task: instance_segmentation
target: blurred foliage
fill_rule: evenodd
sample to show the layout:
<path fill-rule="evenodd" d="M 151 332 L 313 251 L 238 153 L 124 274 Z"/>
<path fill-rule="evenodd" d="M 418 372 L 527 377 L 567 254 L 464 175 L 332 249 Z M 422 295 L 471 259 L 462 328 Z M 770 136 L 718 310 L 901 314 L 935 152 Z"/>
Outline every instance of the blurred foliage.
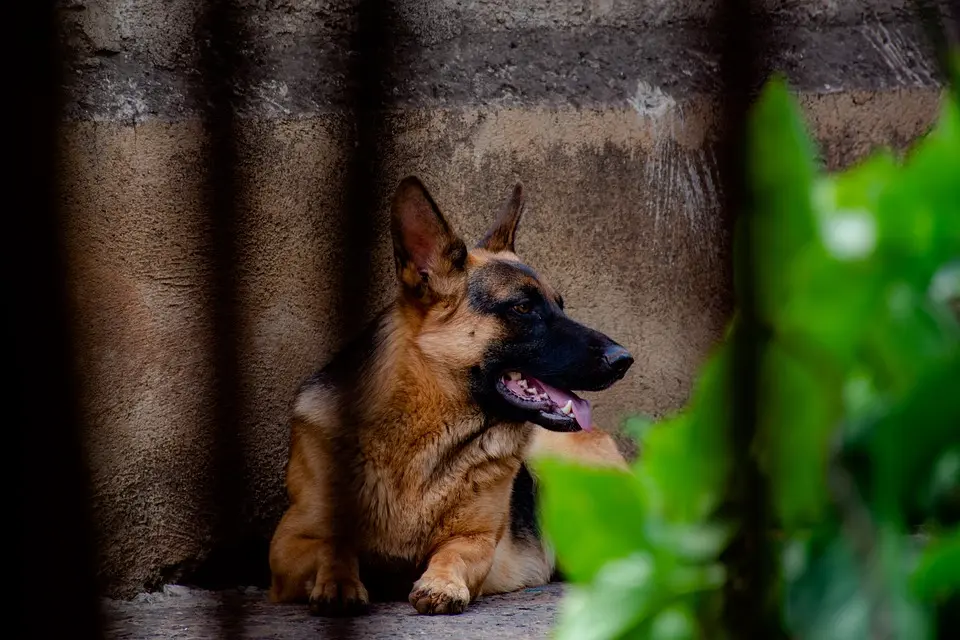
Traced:
<path fill-rule="evenodd" d="M 843 173 L 824 174 L 789 88 L 777 79 L 766 87 L 750 117 L 747 154 L 751 209 L 740 219 L 735 240 L 735 287 L 751 286 L 759 327 L 756 438 L 750 451 L 769 486 L 770 543 L 778 559 L 773 611 L 790 637 L 815 639 L 884 637 L 917 640 L 936 636 L 948 609 L 960 604 L 960 182 L 960 111 L 955 100 L 946 99 L 938 125 L 902 159 L 883 151 Z M 626 427 L 640 442 L 641 455 L 630 473 L 587 468 L 556 460 L 536 460 L 544 529 L 571 584 L 560 613 L 556 637 L 576 639 L 723 637 L 725 566 L 720 558 L 741 523 L 728 502 L 731 461 L 732 345 L 740 327 L 737 319 L 699 374 L 687 408 L 658 422 L 636 417 Z M 742 269 L 744 252 L 749 252 L 753 269 Z"/>

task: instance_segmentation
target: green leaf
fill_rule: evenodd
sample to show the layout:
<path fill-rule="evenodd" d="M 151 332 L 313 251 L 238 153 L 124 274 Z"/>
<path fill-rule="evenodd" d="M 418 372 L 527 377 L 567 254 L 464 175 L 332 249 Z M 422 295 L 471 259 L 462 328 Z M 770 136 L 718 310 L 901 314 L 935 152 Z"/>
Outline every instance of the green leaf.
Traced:
<path fill-rule="evenodd" d="M 882 300 L 863 335 L 862 360 L 875 373 L 874 382 L 879 389 L 894 394 L 894 398 L 901 398 L 913 389 L 926 371 L 944 366 L 960 354 L 960 326 L 950 317 L 945 309 L 930 299 L 926 292 L 914 290 L 905 282 L 893 282 L 884 289 Z"/>
<path fill-rule="evenodd" d="M 570 586 L 560 607 L 556 640 L 610 640 L 623 637 L 654 611 L 657 601 L 653 558 L 647 554 L 636 554 L 607 563 L 599 572 L 594 583 L 589 586 Z"/>
<path fill-rule="evenodd" d="M 589 582 L 607 561 L 623 557 L 648 548 L 643 532 L 645 510 L 639 486 L 633 475 L 614 469 L 604 469 L 582 466 L 573 462 L 543 458 L 532 461 L 532 466 L 540 484 L 539 501 L 542 521 L 545 532 L 557 555 L 559 565 L 568 577 L 575 582 Z"/>
<path fill-rule="evenodd" d="M 930 637 L 932 630 L 930 611 L 906 590 L 906 562 L 909 538 L 890 528 L 870 532 L 877 540 L 862 540 L 863 531 L 842 531 L 826 528 L 817 536 L 804 539 L 796 538 L 785 545 L 783 563 L 786 588 L 784 612 L 786 621 L 794 637 L 816 640 L 835 640 L 872 637 L 882 629 L 887 637 L 923 640 Z M 862 545 L 876 547 L 866 558 L 859 558 L 852 548 L 851 535 Z"/>
<path fill-rule="evenodd" d="M 868 444 L 873 467 L 873 490 L 870 502 L 880 520 L 898 520 L 905 509 L 923 499 L 921 489 L 940 455 L 960 442 L 960 433 L 957 428 L 960 421 L 960 357 L 945 365 L 928 370 L 918 377 L 913 393 L 889 412 L 870 433 Z"/>
<path fill-rule="evenodd" d="M 932 543 L 923 552 L 919 562 L 911 578 L 911 588 L 918 597 L 926 601 L 942 601 L 953 595 L 960 593 L 960 528 L 956 528 L 942 539 Z"/>
<path fill-rule="evenodd" d="M 730 525 L 712 521 L 694 525 L 675 524 L 649 517 L 645 523 L 645 531 L 652 548 L 667 554 L 678 562 L 694 564 L 707 563 L 716 560 L 732 538 L 735 529 Z"/>
<path fill-rule="evenodd" d="M 858 351 L 863 331 L 871 326 L 878 306 L 882 304 L 884 287 L 891 276 L 892 257 L 883 253 L 880 244 L 877 213 L 895 176 L 895 164 L 889 154 L 880 154 L 842 174 L 819 178 L 810 186 L 815 231 L 807 243 L 797 250 L 780 283 L 786 297 L 775 319 L 776 334 L 817 356 L 820 368 L 834 376 L 851 365 Z"/>
<path fill-rule="evenodd" d="M 810 185 L 814 229 L 807 241 L 796 250 L 778 285 L 785 296 L 773 320 L 776 335 L 818 357 L 818 366 L 834 376 L 849 366 L 856 354 L 863 327 L 869 324 L 884 278 L 883 260 L 878 260 L 875 211 L 889 177 L 891 162 L 888 156 L 879 156 L 845 174 L 819 178 Z"/>
<path fill-rule="evenodd" d="M 747 139 L 747 168 L 752 207 L 747 216 L 741 220 L 737 233 L 735 252 L 739 260 L 744 254 L 745 232 L 749 231 L 750 250 L 753 260 L 752 271 L 747 273 L 742 262 L 734 266 L 738 290 L 742 290 L 746 278 L 752 278 L 758 312 L 761 318 L 775 323 L 790 295 L 790 287 L 786 287 L 794 258 L 814 239 L 815 231 L 811 195 L 816 168 L 814 160 L 814 148 L 801 118 L 799 109 L 785 82 L 778 78 L 768 84 L 750 115 Z"/>
<path fill-rule="evenodd" d="M 730 462 L 727 437 L 729 416 L 729 344 L 724 344 L 704 366 L 695 385 L 693 397 L 686 411 L 672 417 L 650 429 L 644 440 L 644 453 L 635 465 L 634 470 L 647 495 L 650 512 L 664 519 L 678 523 L 698 522 L 706 518 L 717 508 L 724 496 Z"/>
<path fill-rule="evenodd" d="M 688 605 L 678 604 L 661 611 L 650 623 L 649 638 L 653 640 L 693 640 L 700 637 L 699 626 L 693 611 Z"/>
<path fill-rule="evenodd" d="M 933 634 L 935 608 L 960 592 L 960 528 L 925 548 L 913 572 L 917 539 L 908 533 L 917 522 L 934 535 L 956 519 L 960 502 L 960 210 L 960 114 L 956 100 L 946 99 L 939 123 L 901 163 L 885 150 L 839 174 L 819 176 L 813 145 L 784 81 L 769 82 L 751 115 L 747 135 L 747 203 L 735 234 L 735 289 L 740 301 L 746 284 L 752 285 L 762 348 L 757 396 L 758 431 L 753 450 L 770 484 L 771 509 L 783 526 L 782 583 L 763 596 L 764 601 L 782 597 L 784 615 L 793 637 L 821 639 L 885 636 L 923 640 Z M 730 477 L 732 345 L 742 326 L 736 309 L 722 344 L 701 369 L 690 401 L 682 411 L 655 423 L 642 416 L 627 421 L 627 430 L 642 443 L 642 454 L 629 474 L 546 460 L 533 464 L 541 483 L 541 508 L 545 530 L 573 584 L 561 608 L 559 638 L 722 638 L 724 567 L 715 564 L 739 523 L 719 520 Z M 855 491 L 831 494 L 829 479 L 853 478 Z"/>
<path fill-rule="evenodd" d="M 881 592 L 880 598 L 874 597 L 874 619 L 884 624 L 893 631 L 893 637 L 915 638 L 921 640 L 933 637 L 932 610 L 927 604 L 919 601 L 909 589 L 909 565 L 913 552 L 913 542 L 902 530 L 887 523 L 881 523 L 879 530 L 880 564 L 877 573 L 868 574 L 868 581 L 872 578 L 873 584 L 868 583 L 863 587 Z"/>
<path fill-rule="evenodd" d="M 952 312 L 955 318 L 960 318 L 960 258 L 944 265 L 932 276 L 928 293 L 929 298 L 937 305 Z"/>
<path fill-rule="evenodd" d="M 761 466 L 770 479 L 774 506 L 783 525 L 792 528 L 816 524 L 824 517 L 829 498 L 827 488 L 827 467 L 830 456 L 830 440 L 841 420 L 842 400 L 838 384 L 829 378 L 817 374 L 817 370 L 794 358 L 776 343 L 768 346 L 764 354 L 760 372 L 758 449 Z"/>
<path fill-rule="evenodd" d="M 952 101 L 945 101 L 940 118 L 935 128 L 909 154 L 900 173 L 892 184 L 881 208 L 881 241 L 886 256 L 901 277 L 918 286 L 923 286 L 937 268 L 945 262 L 960 256 L 960 182 L 955 177 L 960 174 L 960 112 Z"/>
<path fill-rule="evenodd" d="M 795 637 L 822 640 L 843 640 L 868 637 L 870 604 L 868 597 L 860 589 L 858 574 L 859 569 L 852 553 L 842 538 L 835 538 L 822 549 L 814 541 L 796 542 L 788 548 L 792 556 L 788 564 L 784 617 Z"/>
<path fill-rule="evenodd" d="M 931 466 L 928 479 L 916 491 L 917 502 L 916 506 L 922 515 L 946 524 L 953 524 L 960 523 L 960 442 L 946 449 Z"/>
<path fill-rule="evenodd" d="M 617 638 L 651 637 L 652 628 L 645 628 L 644 623 L 657 613 L 686 596 L 718 589 L 722 586 L 724 578 L 723 567 L 715 565 L 669 568 L 655 562 L 654 557 L 644 552 L 609 562 L 597 574 L 593 583 L 588 586 L 571 585 L 560 608 L 557 640 L 611 640 Z M 669 619 L 659 621 L 659 630 L 664 633 L 677 630 L 676 620 Z"/>

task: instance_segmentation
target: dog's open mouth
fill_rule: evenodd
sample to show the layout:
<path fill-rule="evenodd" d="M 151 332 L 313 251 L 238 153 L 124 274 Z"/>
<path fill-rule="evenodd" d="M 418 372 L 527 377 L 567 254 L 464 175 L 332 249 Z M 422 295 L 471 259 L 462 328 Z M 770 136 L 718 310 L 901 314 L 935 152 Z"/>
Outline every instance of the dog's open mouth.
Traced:
<path fill-rule="evenodd" d="M 531 421 L 549 429 L 566 431 L 587 430 L 592 429 L 591 407 L 589 401 L 581 398 L 571 391 L 565 391 L 549 385 L 528 375 L 517 372 L 509 372 L 502 376 L 497 385 L 499 391 L 506 401 L 515 406 L 535 413 Z"/>

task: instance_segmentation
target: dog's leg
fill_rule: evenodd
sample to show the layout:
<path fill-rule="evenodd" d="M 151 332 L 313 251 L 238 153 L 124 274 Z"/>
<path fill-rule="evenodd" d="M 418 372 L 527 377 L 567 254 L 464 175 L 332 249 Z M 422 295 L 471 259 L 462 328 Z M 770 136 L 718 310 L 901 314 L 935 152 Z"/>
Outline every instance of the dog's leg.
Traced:
<path fill-rule="evenodd" d="M 292 503 L 278 526 L 271 543 L 270 561 L 272 575 L 271 600 L 282 602 L 309 599 L 311 613 L 325 616 L 350 615 L 362 612 L 369 603 L 369 595 L 360 580 L 356 549 L 351 548 L 352 540 L 336 549 L 331 510 L 331 492 L 337 488 L 328 476 L 328 470 L 332 468 L 327 447 L 321 438 L 313 438 L 303 433 L 304 425 L 295 423 L 293 444 L 287 474 L 287 481 Z"/>
<path fill-rule="evenodd" d="M 481 594 L 485 595 L 511 592 L 524 588 L 540 586 L 549 583 L 554 570 L 554 560 L 552 555 L 534 535 L 526 535 L 516 536 L 512 531 L 502 538 L 497 546 L 492 567 L 483 584 Z"/>
<path fill-rule="evenodd" d="M 447 614 L 462 613 L 473 598 L 479 595 L 481 587 L 492 565 L 496 543 L 496 537 L 492 532 L 487 534 L 477 534 L 453 537 L 441 544 L 431 556 L 426 571 L 414 585 L 409 598 L 410 603 L 422 614 Z"/>
<path fill-rule="evenodd" d="M 348 615 L 361 613 L 369 602 L 369 596 L 359 577 L 359 568 L 355 553 L 348 549 L 346 553 L 336 556 L 332 536 L 327 535 L 322 526 L 317 526 L 317 520 L 303 513 L 298 506 L 294 506 L 284 516 L 271 544 L 270 561 L 272 576 L 270 599 L 274 602 L 296 602 L 309 601 L 311 613 L 325 616 Z"/>
<path fill-rule="evenodd" d="M 359 578 L 359 564 L 355 553 L 349 552 L 343 553 L 339 557 L 335 556 L 334 546 L 330 540 L 318 541 L 317 549 L 319 559 L 315 582 L 309 598 L 311 614 L 325 616 L 354 615 L 365 612 L 369 601 L 369 594 Z"/>
<path fill-rule="evenodd" d="M 272 602 L 306 602 L 315 582 L 317 567 L 318 553 L 316 540 L 299 532 L 310 529 L 306 525 L 304 516 L 296 504 L 284 514 L 271 541 L 269 559 L 272 577 L 269 597 Z"/>

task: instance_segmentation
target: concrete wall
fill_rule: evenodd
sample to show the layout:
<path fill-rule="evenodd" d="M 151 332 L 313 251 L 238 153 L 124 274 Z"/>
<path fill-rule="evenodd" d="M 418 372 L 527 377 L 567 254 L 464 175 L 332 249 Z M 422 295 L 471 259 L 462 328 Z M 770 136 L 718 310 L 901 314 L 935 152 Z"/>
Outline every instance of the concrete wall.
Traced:
<path fill-rule="evenodd" d="M 240 399 L 234 433 L 247 462 L 234 479 L 245 505 L 241 525 L 228 540 L 212 529 L 213 434 L 215 377 L 212 230 L 206 207 L 211 140 L 203 119 L 210 81 L 198 72 L 205 33 L 198 25 L 200 3 L 186 0 L 61 0 L 61 15 L 70 68 L 63 142 L 71 285 L 76 305 L 88 456 L 93 478 L 101 579 L 108 594 L 125 597 L 163 582 L 194 577 L 224 548 L 261 555 L 226 560 L 235 566 L 264 568 L 263 545 L 282 509 L 288 404 L 295 387 L 337 347 L 339 226 L 354 135 L 349 109 L 354 83 L 347 73 L 355 13 L 349 0 L 238 0 L 245 34 L 243 81 L 233 88 L 238 123 L 239 194 L 236 276 Z M 458 229 L 475 240 L 516 178 L 527 185 L 530 206 L 518 238 L 518 252 L 562 290 L 571 315 L 615 336 L 635 354 L 637 363 L 622 384 L 593 398 L 599 423 L 612 429 L 633 410 L 659 414 L 684 404 L 694 370 L 723 328 L 729 309 L 727 241 L 719 210 L 717 56 L 708 19 L 717 4 L 709 0 L 573 0 L 564 3 L 541 0 L 401 0 L 393 5 L 392 59 L 385 83 L 389 99 L 379 184 L 370 185 L 381 199 L 373 260 L 379 302 L 393 292 L 384 200 L 395 181 L 408 172 L 421 174 Z M 830 167 L 848 165 L 878 143 L 903 148 L 934 120 L 940 92 L 929 53 L 904 1 L 767 0 L 771 65 L 788 72 Z"/>

